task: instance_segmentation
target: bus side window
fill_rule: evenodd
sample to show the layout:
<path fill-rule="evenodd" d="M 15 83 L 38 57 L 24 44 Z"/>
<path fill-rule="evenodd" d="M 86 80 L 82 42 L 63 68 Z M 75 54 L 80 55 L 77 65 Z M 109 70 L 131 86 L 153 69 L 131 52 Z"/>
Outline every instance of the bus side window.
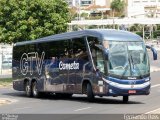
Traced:
<path fill-rule="evenodd" d="M 82 38 L 77 38 L 72 40 L 73 46 L 73 54 L 76 59 L 77 57 L 77 60 L 83 60 L 88 62 L 89 58 L 88 60 L 88 56 L 85 43 L 83 36 Z"/>

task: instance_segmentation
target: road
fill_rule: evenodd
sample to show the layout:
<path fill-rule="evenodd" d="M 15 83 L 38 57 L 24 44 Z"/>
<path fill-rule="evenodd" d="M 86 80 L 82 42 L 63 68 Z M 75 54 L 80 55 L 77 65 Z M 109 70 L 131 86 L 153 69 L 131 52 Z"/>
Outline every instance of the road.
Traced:
<path fill-rule="evenodd" d="M 153 72 L 152 74 L 151 72 L 152 81 L 152 85 L 151 94 L 147 96 L 132 96 L 130 97 L 130 101 L 126 104 L 125 105 L 122 101 L 122 97 L 114 97 L 116 98 L 110 97 L 105 97 L 101 98 L 97 97 L 94 102 L 90 103 L 87 100 L 86 96 L 84 95 L 73 95 L 73 97 L 69 99 L 57 98 L 53 95 L 45 96 L 41 98 L 30 98 L 26 97 L 24 93 L 16 91 L 11 88 L 1 88 L 0 91 L 0 99 L 7 99 L 12 101 L 12 103 L 3 105 L 0 106 L 0 113 L 25 113 L 30 114 L 28 113 L 37 114 L 115 114 L 138 113 L 138 114 L 150 112 L 154 110 L 158 110 L 160 107 L 159 101 L 160 99 L 160 81 L 159 77 L 160 72 Z"/>
<path fill-rule="evenodd" d="M 151 75 L 152 80 L 151 81 L 152 84 L 151 91 L 150 95 L 146 96 L 130 96 L 130 99 L 128 103 L 124 104 L 122 101 L 122 97 L 107 97 L 99 98 L 101 97 L 96 97 L 95 101 L 91 103 L 88 102 L 86 96 L 84 95 L 73 95 L 73 97 L 69 99 L 59 98 L 58 98 L 53 95 L 45 96 L 41 98 L 29 98 L 25 96 L 24 92 L 21 92 L 13 90 L 12 87 L 8 88 L 0 88 L 0 103 L 4 100 L 6 100 L 8 104 L 0 104 L 0 113 L 25 114 L 133 114 L 154 113 L 159 113 L 160 115 L 160 106 L 159 102 L 160 98 L 160 71 L 156 72 L 152 72 Z M 151 59 L 151 68 L 160 68 L 160 57 L 159 55 L 158 61 L 152 61 Z M 152 55 L 150 53 L 150 59 Z"/>

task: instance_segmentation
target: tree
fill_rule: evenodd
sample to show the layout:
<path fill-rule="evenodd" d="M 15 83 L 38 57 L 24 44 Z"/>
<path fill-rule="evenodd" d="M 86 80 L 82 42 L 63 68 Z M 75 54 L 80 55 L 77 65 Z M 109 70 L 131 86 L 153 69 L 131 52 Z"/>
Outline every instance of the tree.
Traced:
<path fill-rule="evenodd" d="M 123 12 L 124 14 L 124 10 L 125 2 L 122 0 L 113 0 L 111 4 L 112 13 L 112 17 L 116 16 L 115 15 L 115 12 L 121 13 L 121 16 Z"/>
<path fill-rule="evenodd" d="M 73 8 L 69 8 L 69 9 L 71 20 L 75 20 L 75 18 L 76 18 L 78 13 L 77 12 L 77 8 L 75 7 L 71 7 Z"/>
<path fill-rule="evenodd" d="M 70 16 L 67 4 L 62 0 L 0 0 L 0 42 L 9 43 L 13 43 L 28 40 L 32 40 L 46 36 L 59 33 L 65 32 L 67 29 L 67 24 L 70 20 Z"/>

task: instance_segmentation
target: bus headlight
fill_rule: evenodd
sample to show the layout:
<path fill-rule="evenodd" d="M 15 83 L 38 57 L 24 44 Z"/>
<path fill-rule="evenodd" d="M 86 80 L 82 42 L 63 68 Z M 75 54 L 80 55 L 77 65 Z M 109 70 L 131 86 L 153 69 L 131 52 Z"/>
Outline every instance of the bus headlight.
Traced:
<path fill-rule="evenodd" d="M 149 81 L 151 79 L 148 77 L 144 79 L 146 80 L 144 81 Z"/>

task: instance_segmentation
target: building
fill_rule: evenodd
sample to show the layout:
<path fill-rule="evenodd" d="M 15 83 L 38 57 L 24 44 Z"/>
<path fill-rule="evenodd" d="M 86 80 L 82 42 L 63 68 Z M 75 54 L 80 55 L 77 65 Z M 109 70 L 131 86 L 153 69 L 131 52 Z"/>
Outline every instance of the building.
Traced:
<path fill-rule="evenodd" d="M 12 59 L 12 45 L 6 44 L 0 44 L 0 75 L 3 74 L 11 74 Z"/>
<path fill-rule="evenodd" d="M 82 13 L 87 13 L 89 17 L 92 13 L 93 13 L 97 15 L 97 14 L 99 15 L 100 13 L 100 15 L 103 19 L 103 15 L 105 14 L 109 14 L 108 10 L 109 12 L 110 10 L 110 4 L 112 0 L 66 0 L 71 8 L 72 8 L 76 10 L 77 10 L 78 15 L 78 19 L 77 17 L 78 21 L 80 19 L 84 19 L 80 17 Z"/>
<path fill-rule="evenodd" d="M 93 0 L 81 0 L 81 4 L 80 2 L 82 8 L 82 6 L 88 6 L 92 4 L 93 4 Z"/>
<path fill-rule="evenodd" d="M 68 2 L 69 7 L 76 7 L 80 6 L 81 7 L 88 6 L 92 4 L 93 4 L 93 0 L 66 0 L 67 4 Z"/>
<path fill-rule="evenodd" d="M 125 16 L 129 18 L 133 17 L 135 18 L 152 17 L 157 18 L 155 17 L 160 17 L 160 0 L 124 0 L 125 2 Z M 97 10 L 99 11 L 104 10 L 102 11 L 107 10 L 107 11 L 111 10 L 110 5 L 113 0 L 65 0 L 68 1 L 69 5 L 73 7 L 73 6 L 77 8 L 78 12 L 81 13 L 85 11 L 85 10 L 88 11 L 87 13 L 91 12 L 96 9 Z"/>
<path fill-rule="evenodd" d="M 70 7 L 75 7 L 80 6 L 78 7 L 84 8 L 88 7 L 92 5 L 103 6 L 110 7 L 110 4 L 112 0 L 66 0 L 68 3 Z"/>
<path fill-rule="evenodd" d="M 134 18 L 141 17 L 160 17 L 160 0 L 125 0 L 126 4 L 127 4 L 126 7 L 127 5 L 126 10 L 126 16 L 130 18 L 131 17 L 136 17 Z"/>

